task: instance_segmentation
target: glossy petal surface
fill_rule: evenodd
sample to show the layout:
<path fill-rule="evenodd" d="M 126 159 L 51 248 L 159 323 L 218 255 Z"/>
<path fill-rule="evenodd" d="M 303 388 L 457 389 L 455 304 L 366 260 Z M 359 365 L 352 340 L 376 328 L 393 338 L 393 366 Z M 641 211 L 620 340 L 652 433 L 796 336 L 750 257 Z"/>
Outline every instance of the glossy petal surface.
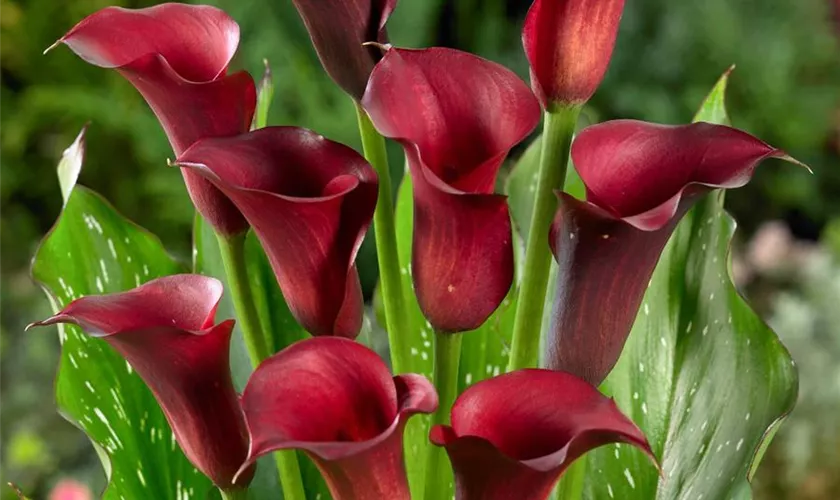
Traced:
<path fill-rule="evenodd" d="M 694 187 L 706 192 L 710 188 L 734 188 L 746 185 L 760 161 L 770 157 L 788 158 L 785 153 L 740 130 L 725 126 L 700 122 L 687 125 L 671 126 L 632 120 L 614 120 L 586 128 L 579 134 L 572 147 L 572 156 L 575 166 L 587 188 L 587 200 L 640 229 L 651 231 L 666 225 L 676 212 L 685 191 Z"/>
<path fill-rule="evenodd" d="M 409 494 L 403 461 L 402 436 L 406 420 L 415 413 L 431 413 L 437 406 L 437 397 L 433 387 L 425 378 L 411 374 L 391 377 L 386 366 L 375 352 L 350 340 L 332 337 L 322 337 L 299 342 L 265 361 L 253 374 L 241 398 L 251 440 L 248 463 L 265 454 L 280 449 L 301 449 L 311 457 L 323 474 L 335 500 L 409 499 Z"/>
<path fill-rule="evenodd" d="M 430 431 L 433 444 L 446 447 L 456 475 L 456 497 L 460 500 L 500 500 L 504 499 L 539 500 L 546 498 L 563 471 L 576 459 L 591 449 L 609 443 L 627 442 L 650 454 L 650 449 L 641 431 L 617 409 L 614 403 L 584 381 L 567 373 L 527 368 L 480 382 L 467 389 L 458 399 L 452 409 L 451 426 L 437 426 Z"/>
<path fill-rule="evenodd" d="M 588 101 L 602 81 L 612 55 L 624 6 L 624 0 L 535 0 L 527 15 L 522 35 L 523 43 L 531 68 L 531 85 L 545 109 L 550 109 L 556 105 L 578 105 Z"/>
<path fill-rule="evenodd" d="M 288 305 L 298 321 L 313 335 L 335 335 L 355 338 L 361 326 L 362 300 L 358 276 L 353 262 L 375 208 L 378 185 L 376 174 L 367 162 L 351 148 L 328 140 L 314 132 L 294 127 L 268 127 L 235 137 L 200 140 L 179 158 L 179 164 L 207 178 L 236 204 L 256 232 L 265 249 Z"/>
<path fill-rule="evenodd" d="M 414 222 L 412 268 L 418 299 L 422 310 L 434 327 L 442 331 L 454 332 L 474 329 L 481 325 L 505 297 L 511 285 L 513 270 L 510 219 L 505 197 L 492 194 L 499 167 L 510 149 L 530 133 L 539 121 L 539 105 L 525 84 L 506 68 L 467 53 L 445 48 L 419 50 L 390 49 L 374 69 L 362 103 L 377 128 L 383 135 L 398 140 L 406 151 L 414 187 Z"/>
<path fill-rule="evenodd" d="M 143 9 L 105 8 L 84 19 L 59 40 L 88 62 L 101 67 L 116 69 L 137 88 L 160 121 L 175 152 L 179 154 L 200 138 L 235 135 L 248 130 L 256 104 L 256 93 L 253 79 L 245 72 L 224 76 L 238 44 L 239 26 L 224 12 L 214 7 L 170 3 Z M 223 234 L 234 234 L 247 229 L 247 224 L 231 203 L 205 180 L 191 172 L 184 171 L 185 179 L 189 193 L 198 210 Z"/>
<path fill-rule="evenodd" d="M 397 0 L 292 0 L 305 24 L 322 65 L 333 80 L 346 92 L 357 100 L 361 99 L 370 74 L 375 64 L 382 56 L 379 48 L 361 45 L 366 42 L 388 43 L 384 24 L 397 4 Z"/>
<path fill-rule="evenodd" d="M 177 441 L 190 461 L 220 487 L 229 487 L 247 452 L 247 435 L 242 414 L 232 382 L 228 365 L 232 319 L 214 326 L 214 314 L 222 293 L 221 284 L 217 280 L 196 275 L 175 275 L 157 279 L 132 290 L 108 295 L 83 297 L 72 302 L 56 315 L 35 325 L 39 326 L 60 323 L 77 324 L 90 335 L 101 337 L 126 359 L 152 390 L 171 426 Z M 238 484 L 248 484 L 254 470 L 240 476 Z"/>
<path fill-rule="evenodd" d="M 676 224 L 696 200 L 713 188 L 735 188 L 747 183 L 757 165 L 768 157 L 788 158 L 786 154 L 739 130 L 724 126 L 702 123 L 680 126 L 667 126 L 629 120 L 619 120 L 586 128 L 572 145 L 572 159 L 586 187 L 587 201 L 581 202 L 563 194 L 550 236 L 552 250 L 559 267 L 557 287 L 550 334 L 546 344 L 546 363 L 549 368 L 571 372 L 595 385 L 601 384 L 618 359 L 637 313 L 655 265 Z"/>

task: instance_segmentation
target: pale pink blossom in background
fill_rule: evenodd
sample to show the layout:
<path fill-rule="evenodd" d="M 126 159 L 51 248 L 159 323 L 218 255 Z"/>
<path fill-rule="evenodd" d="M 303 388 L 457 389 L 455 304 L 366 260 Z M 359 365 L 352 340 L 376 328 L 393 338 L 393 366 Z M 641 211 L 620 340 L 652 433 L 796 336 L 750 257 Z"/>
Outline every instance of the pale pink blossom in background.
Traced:
<path fill-rule="evenodd" d="M 85 485 L 73 479 L 62 479 L 54 486 L 49 495 L 48 500 L 93 500 L 93 496 L 89 488 Z"/>

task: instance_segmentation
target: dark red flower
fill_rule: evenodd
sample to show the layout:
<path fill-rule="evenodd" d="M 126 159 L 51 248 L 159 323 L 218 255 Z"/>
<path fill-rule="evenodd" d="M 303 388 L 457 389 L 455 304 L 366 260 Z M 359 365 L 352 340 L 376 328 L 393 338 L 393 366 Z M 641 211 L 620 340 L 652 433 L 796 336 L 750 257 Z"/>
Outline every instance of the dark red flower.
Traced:
<path fill-rule="evenodd" d="M 370 74 L 375 64 L 381 57 L 381 51 L 375 47 L 362 45 L 366 42 L 388 43 L 385 27 L 388 18 L 396 6 L 397 0 L 292 0 L 303 20 L 322 65 L 330 76 L 344 91 L 357 100 L 362 98 Z"/>
<path fill-rule="evenodd" d="M 360 155 L 350 148 L 329 140 L 309 130 L 293 127 L 268 127 L 235 137 L 206 139 L 197 142 L 179 157 L 178 164 L 189 168 L 209 180 L 231 200 L 250 223 L 265 249 L 287 303 L 298 321 L 313 335 L 333 335 L 355 337 L 360 331 L 363 305 L 359 280 L 353 261 L 372 218 L 377 198 L 378 183 L 376 173 Z"/>
<path fill-rule="evenodd" d="M 524 48 L 531 67 L 531 83 L 534 91 L 544 107 L 549 110 L 558 105 L 579 105 L 589 100 L 601 82 L 607 69 L 613 51 L 625 0 L 535 0 L 527 15 L 522 36 Z"/>
<path fill-rule="evenodd" d="M 122 355 L 151 389 L 171 426 L 177 441 L 190 461 L 220 488 L 229 488 L 247 453 L 247 434 L 241 409 L 231 378 L 229 363 L 230 338 L 234 322 L 229 320 L 214 325 L 215 312 L 222 295 L 222 285 L 217 279 L 196 275 L 174 275 L 154 280 L 130 291 L 100 296 L 88 296 L 73 301 L 57 314 L 32 326 L 69 323 L 78 325 L 91 336 L 101 338 Z M 237 486 L 246 486 L 254 473 L 252 468 L 237 478 Z"/>
<path fill-rule="evenodd" d="M 406 500 L 410 498 L 403 458 L 402 434 L 408 418 L 417 413 L 431 413 L 437 408 L 437 396 L 431 383 L 420 375 L 406 374 L 393 377 L 377 354 L 362 345 L 346 339 L 331 337 L 321 337 L 298 342 L 263 362 L 252 375 L 241 398 L 251 442 L 246 466 L 264 454 L 283 449 L 300 449 L 312 458 L 326 480 L 335 500 Z"/>
<path fill-rule="evenodd" d="M 551 230 L 550 241 L 555 258 L 559 264 L 558 285 L 550 335 L 546 342 L 548 367 L 573 373 L 595 385 L 600 384 L 618 360 L 637 313 L 651 275 L 662 251 L 678 221 L 697 198 L 715 188 L 734 188 L 746 185 L 759 162 L 770 157 L 790 159 L 787 155 L 744 132 L 726 126 L 701 123 L 679 126 L 667 126 L 629 120 L 618 120 L 589 127 L 580 133 L 572 147 L 572 160 L 587 189 L 586 203 L 561 193 L 559 208 Z"/>
<path fill-rule="evenodd" d="M 643 434 L 616 406 L 612 400 L 603 396 L 591 385 L 567 373 L 535 369 L 524 369 L 482 381 L 470 387 L 456 400 L 451 413 L 451 426 L 441 425 L 432 428 L 430 438 L 435 445 L 445 447 L 455 472 L 457 500 L 541 500 L 546 498 L 562 473 L 576 459 L 594 448 L 610 443 L 629 443 L 643 450 L 655 462 L 652 452 Z"/>
<path fill-rule="evenodd" d="M 485 321 L 507 294 L 513 278 L 513 260 L 511 228 L 506 197 L 493 194 L 497 173 L 508 151 L 532 131 L 540 119 L 540 107 L 530 90 L 514 73 L 499 65 L 464 52 L 443 48 L 413 50 L 390 48 L 374 69 L 362 102 L 376 128 L 385 136 L 398 140 L 405 149 L 413 182 L 414 196 L 414 217 L 412 262 L 414 283 L 420 306 L 431 324 L 440 331 L 455 332 L 475 329 Z"/>
<path fill-rule="evenodd" d="M 116 7 L 107 7 L 84 19 L 57 42 L 65 44 L 85 61 L 100 67 L 116 69 L 141 93 L 160 121 L 177 156 L 199 138 L 236 135 L 249 129 L 256 103 L 256 92 L 253 80 L 245 71 L 226 76 L 227 67 L 237 48 L 239 36 L 239 27 L 225 12 L 213 7 L 168 3 L 148 8 L 133 10 Z M 197 209 L 221 234 L 234 234 L 247 230 L 247 224 L 231 203 L 205 180 L 191 171 L 184 171 L 186 186 Z"/>

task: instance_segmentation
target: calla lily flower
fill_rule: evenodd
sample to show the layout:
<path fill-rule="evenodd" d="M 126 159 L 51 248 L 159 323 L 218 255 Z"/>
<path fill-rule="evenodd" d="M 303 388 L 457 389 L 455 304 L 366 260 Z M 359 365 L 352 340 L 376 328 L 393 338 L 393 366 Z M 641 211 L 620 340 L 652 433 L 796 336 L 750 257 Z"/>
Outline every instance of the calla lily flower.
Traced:
<path fill-rule="evenodd" d="M 283 449 L 302 449 L 319 468 L 335 500 L 410 500 L 403 457 L 402 434 L 408 418 L 417 413 L 432 413 L 438 405 L 437 396 L 431 383 L 422 376 L 409 374 L 392 377 L 383 361 L 370 349 L 347 339 L 332 337 L 319 337 L 298 342 L 263 362 L 251 376 L 242 396 L 242 402 L 250 438 L 250 448 L 243 469 L 264 454 Z"/>
<path fill-rule="evenodd" d="M 147 8 L 133 10 L 109 6 L 84 19 L 58 41 L 66 45 L 84 60 L 99 67 L 115 69 L 140 92 L 159 120 L 177 156 L 202 137 L 232 136 L 249 130 L 256 103 L 256 91 L 252 77 L 245 72 L 226 75 L 227 68 L 237 48 L 239 36 L 239 27 L 225 12 L 213 7 L 169 3 Z M 222 234 L 230 235 L 247 231 L 247 223 L 231 203 L 207 181 L 192 171 L 183 171 L 186 185 L 196 209 Z"/>
<path fill-rule="evenodd" d="M 32 326 L 69 323 L 78 325 L 90 336 L 102 339 L 123 356 L 149 387 L 163 410 L 177 441 L 190 461 L 219 487 L 224 489 L 247 486 L 253 475 L 253 468 L 239 474 L 235 485 L 234 478 L 247 454 L 247 435 L 244 419 L 232 381 L 229 366 L 230 339 L 234 323 L 232 319 L 214 325 L 214 316 L 223 291 L 221 282 L 212 278 L 196 275 L 176 275 L 156 279 L 130 291 L 100 296 L 88 296 L 73 301 L 57 314 Z"/>
<path fill-rule="evenodd" d="M 179 157 L 177 164 L 191 170 L 207 179 L 235 204 L 253 228 L 267 254 L 287 303 L 300 324 L 314 335 L 333 335 L 355 337 L 361 328 L 363 304 L 358 274 L 353 263 L 371 219 L 377 201 L 378 179 L 371 166 L 351 148 L 329 140 L 309 130 L 293 127 L 268 127 L 235 137 L 206 139 L 197 142 Z"/>
<path fill-rule="evenodd" d="M 398 0 L 292 0 L 303 20 L 322 65 L 330 76 L 343 90 L 357 101 L 362 98 L 370 74 L 375 64 L 381 57 L 381 51 L 375 47 L 362 45 L 367 42 L 388 43 L 385 26 L 390 15 L 396 6 Z"/>
<path fill-rule="evenodd" d="M 456 500 L 542 500 L 547 498 L 558 479 L 574 460 L 593 449 L 609 443 L 628 443 L 639 448 L 656 461 L 643 433 L 607 398 L 586 382 L 567 373 L 536 369 L 523 369 L 482 381 L 468 388 L 456 401 L 451 412 L 451 426 L 439 425 L 432 428 L 430 436 L 432 443 L 446 448 L 455 473 Z"/>
<path fill-rule="evenodd" d="M 433 327 L 442 332 L 458 332 L 477 328 L 488 318 L 508 293 L 513 277 L 513 257 L 510 219 L 506 197 L 493 193 L 497 173 L 508 152 L 534 129 L 540 118 L 540 106 L 526 85 L 513 73 L 500 65 L 461 51 L 443 48 L 416 50 L 389 48 L 372 73 L 362 104 L 379 132 L 400 142 L 405 150 L 413 183 L 414 211 L 412 273 L 420 307 Z"/>
<path fill-rule="evenodd" d="M 557 106 L 581 105 L 590 99 L 602 81 L 612 55 L 624 6 L 624 0 L 535 0 L 527 14 L 522 36 L 524 48 L 531 67 L 531 84 L 544 109 L 551 110 Z"/>
<path fill-rule="evenodd" d="M 589 127 L 580 133 L 572 146 L 572 160 L 586 187 L 586 202 L 579 201 L 566 194 L 560 194 L 560 205 L 551 229 L 550 244 L 559 267 L 556 299 L 545 359 L 549 368 L 571 372 L 595 385 L 600 384 L 618 360 L 639 308 L 647 285 L 662 251 L 679 220 L 699 197 L 715 188 L 736 188 L 746 184 L 760 161 L 772 157 L 794 161 L 783 152 L 744 132 L 726 126 L 701 123 L 679 126 L 666 126 L 630 120 L 617 120 Z"/>

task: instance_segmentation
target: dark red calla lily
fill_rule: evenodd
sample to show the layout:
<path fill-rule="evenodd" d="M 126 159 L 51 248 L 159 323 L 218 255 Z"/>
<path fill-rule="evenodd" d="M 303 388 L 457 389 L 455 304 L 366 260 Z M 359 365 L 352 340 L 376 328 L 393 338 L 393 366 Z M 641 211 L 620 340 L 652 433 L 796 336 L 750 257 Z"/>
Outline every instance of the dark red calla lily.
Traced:
<path fill-rule="evenodd" d="M 264 454 L 281 449 L 301 449 L 312 458 L 324 477 L 335 500 L 406 500 L 410 498 L 403 458 L 402 434 L 408 418 L 417 413 L 432 413 L 437 407 L 437 395 L 431 383 L 420 375 L 408 374 L 392 377 L 383 361 L 367 347 L 344 338 L 322 337 L 298 342 L 263 362 L 252 375 L 241 398 L 250 437 L 248 458 L 243 468 Z"/>
<path fill-rule="evenodd" d="M 586 203 L 561 193 L 559 208 L 551 230 L 550 243 L 559 266 L 558 285 L 546 358 L 548 367 L 573 373 L 596 385 L 601 383 L 618 360 L 639 308 L 648 283 L 661 253 L 678 221 L 698 197 L 715 188 L 736 188 L 746 184 L 760 161 L 770 157 L 792 160 L 783 152 L 744 132 L 726 126 L 701 123 L 679 126 L 666 126 L 630 120 L 618 120 L 589 127 L 580 133 L 572 147 L 572 159 L 587 189 Z"/>
<path fill-rule="evenodd" d="M 370 74 L 375 64 L 381 57 L 381 51 L 375 47 L 362 45 L 367 42 L 388 43 L 385 26 L 390 15 L 396 6 L 397 0 L 292 0 L 303 20 L 322 65 L 333 80 L 348 94 L 358 101 L 362 98 Z"/>
<path fill-rule="evenodd" d="M 247 454 L 247 435 L 244 419 L 232 381 L 229 366 L 230 338 L 234 323 L 231 319 L 214 325 L 214 315 L 223 292 L 221 282 L 212 278 L 196 275 L 175 275 L 157 279 L 126 292 L 97 296 L 88 296 L 75 300 L 54 316 L 30 326 L 70 323 L 78 325 L 91 336 L 101 338 L 123 356 L 153 392 L 187 458 L 220 488 L 228 489 L 234 485 L 234 478 Z M 254 473 L 252 468 L 237 477 L 236 486 L 247 486 Z"/>
<path fill-rule="evenodd" d="M 229 136 L 245 132 L 249 129 L 256 104 L 256 91 L 252 77 L 244 71 L 226 76 L 227 67 L 237 48 L 239 36 L 239 26 L 224 12 L 214 7 L 169 3 L 143 9 L 105 8 L 84 19 L 57 42 L 65 44 L 85 61 L 100 67 L 116 69 L 140 92 L 160 121 L 177 156 L 197 140 L 206 137 Z M 185 181 L 193 202 L 200 213 L 222 234 L 235 234 L 247 230 L 248 225 L 232 204 L 207 181 L 193 172 L 184 170 Z"/>
<path fill-rule="evenodd" d="M 522 36 L 524 48 L 531 67 L 531 85 L 544 108 L 550 110 L 558 105 L 579 105 L 589 100 L 602 81 L 612 55 L 624 6 L 624 0 L 535 0 L 527 15 Z"/>
<path fill-rule="evenodd" d="M 540 119 L 540 106 L 526 85 L 513 73 L 500 65 L 461 51 L 443 48 L 416 50 L 390 48 L 373 70 L 362 104 L 379 132 L 400 142 L 406 151 L 414 188 L 414 219 L 412 261 L 414 283 L 420 306 L 431 324 L 439 331 L 454 332 L 475 329 L 483 323 L 506 296 L 513 278 L 513 258 L 510 220 L 506 198 L 493 193 L 497 173 L 508 151 L 532 131 Z"/>
<path fill-rule="evenodd" d="M 441 425 L 432 428 L 430 437 L 433 444 L 445 447 L 455 472 L 457 500 L 541 500 L 547 498 L 557 480 L 573 461 L 592 449 L 610 443 L 629 443 L 641 449 L 656 461 L 642 431 L 623 415 L 612 400 L 602 395 L 592 386 L 568 373 L 536 369 L 525 369 L 488 379 L 471 386 L 456 400 L 451 412 L 451 426 Z"/>
<path fill-rule="evenodd" d="M 267 254 L 289 307 L 299 322 L 313 335 L 335 335 L 355 338 L 361 327 L 363 305 L 358 275 L 353 263 L 375 209 L 378 186 L 376 173 L 363 157 L 347 146 L 331 141 L 309 130 L 293 127 L 268 127 L 235 137 L 200 140 L 179 157 L 178 163 L 207 178 L 231 200 L 246 218 L 258 236 Z"/>

